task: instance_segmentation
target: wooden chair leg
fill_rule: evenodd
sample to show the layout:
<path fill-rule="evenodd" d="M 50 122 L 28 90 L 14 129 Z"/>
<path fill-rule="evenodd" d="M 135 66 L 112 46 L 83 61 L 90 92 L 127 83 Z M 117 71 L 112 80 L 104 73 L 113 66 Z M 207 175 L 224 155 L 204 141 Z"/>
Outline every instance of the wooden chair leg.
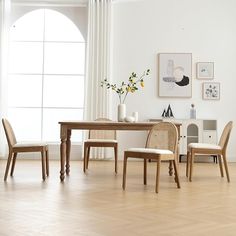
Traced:
<path fill-rule="evenodd" d="M 188 150 L 186 160 L 186 177 L 190 176 L 189 175 L 189 161 L 190 157 L 190 153 Z"/>
<path fill-rule="evenodd" d="M 230 180 L 228 168 L 226 157 L 226 155 L 224 152 L 222 156 L 223 159 L 225 170 L 227 178 L 227 181 L 230 182 Z"/>
<path fill-rule="evenodd" d="M 13 176 L 15 165 L 17 154 L 18 153 L 14 153 L 13 156 L 12 164 L 11 169 L 10 176 Z"/>
<path fill-rule="evenodd" d="M 48 178 L 49 175 L 49 159 L 48 150 L 45 151 L 46 157 L 46 174 Z"/>
<path fill-rule="evenodd" d="M 193 168 L 194 158 L 194 152 L 195 151 L 191 150 L 190 158 L 189 162 L 190 160 L 190 169 L 189 180 L 191 183 L 192 179 Z"/>
<path fill-rule="evenodd" d="M 117 167 L 118 157 L 118 148 L 116 145 L 114 148 L 115 162 L 115 172 L 117 175 L 118 165 Z"/>
<path fill-rule="evenodd" d="M 88 169 L 89 160 L 90 156 L 90 148 L 92 147 L 88 146 L 86 160 L 86 169 Z"/>
<path fill-rule="evenodd" d="M 8 180 L 7 179 L 7 178 L 9 170 L 10 165 L 12 158 L 13 153 L 10 151 L 9 152 L 6 168 L 5 170 L 4 181 Z"/>
<path fill-rule="evenodd" d="M 160 156 L 157 160 L 157 164 L 156 175 L 156 183 L 155 192 L 158 193 L 159 189 L 159 183 L 160 171 L 161 159 Z"/>
<path fill-rule="evenodd" d="M 124 155 L 123 170 L 123 178 L 122 187 L 124 191 L 126 187 L 126 176 L 127 164 L 127 160 L 128 158 L 125 153 Z"/>
<path fill-rule="evenodd" d="M 224 175 L 222 163 L 221 155 L 219 155 L 217 156 L 220 169 L 221 177 L 224 177 Z"/>
<path fill-rule="evenodd" d="M 177 187 L 180 188 L 180 184 L 178 170 L 177 164 L 176 160 L 173 160 L 174 169 L 175 173 L 175 180 L 177 184 Z"/>
<path fill-rule="evenodd" d="M 43 150 L 41 153 L 42 170 L 42 178 L 45 182 L 46 177 L 45 172 L 45 154 Z"/>
<path fill-rule="evenodd" d="M 148 159 L 144 158 L 144 167 L 143 171 L 144 171 L 143 176 L 144 180 L 143 178 L 144 184 L 145 186 L 147 183 L 147 160 Z"/>

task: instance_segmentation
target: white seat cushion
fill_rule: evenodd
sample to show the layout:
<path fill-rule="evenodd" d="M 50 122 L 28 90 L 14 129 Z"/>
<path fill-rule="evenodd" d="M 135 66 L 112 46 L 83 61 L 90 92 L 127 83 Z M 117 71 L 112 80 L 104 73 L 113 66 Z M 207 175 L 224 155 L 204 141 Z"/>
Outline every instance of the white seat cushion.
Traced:
<path fill-rule="evenodd" d="M 173 154 L 173 152 L 169 150 L 161 149 L 144 148 L 143 148 L 131 148 L 126 151 L 135 152 L 141 152 L 146 153 L 161 154 Z"/>
<path fill-rule="evenodd" d="M 117 143 L 117 140 L 107 139 L 89 139 L 84 142 L 104 142 Z"/>
<path fill-rule="evenodd" d="M 215 149 L 219 150 L 222 148 L 218 145 L 213 144 L 201 143 L 190 143 L 189 145 L 188 143 L 188 148 L 192 148 L 207 149 Z"/>
<path fill-rule="evenodd" d="M 18 142 L 20 143 L 16 143 L 16 144 L 12 146 L 15 147 L 30 147 L 28 146 L 32 147 L 36 147 L 39 146 L 44 147 L 42 146 L 47 146 L 47 143 L 41 142 L 37 142 L 39 143 L 35 142 L 36 143 L 29 142 L 30 143 L 24 142 Z"/>

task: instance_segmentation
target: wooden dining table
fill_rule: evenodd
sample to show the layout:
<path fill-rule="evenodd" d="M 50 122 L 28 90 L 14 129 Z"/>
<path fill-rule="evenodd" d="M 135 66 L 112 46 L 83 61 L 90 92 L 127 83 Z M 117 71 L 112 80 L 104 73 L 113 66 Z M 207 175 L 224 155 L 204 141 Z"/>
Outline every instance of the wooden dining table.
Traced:
<path fill-rule="evenodd" d="M 159 122 L 133 122 L 135 123 L 108 121 L 105 122 L 103 121 L 59 121 L 60 129 L 60 137 L 61 141 L 60 148 L 60 163 L 61 167 L 60 174 L 60 180 L 64 182 L 65 176 L 66 175 L 64 174 L 69 175 L 70 171 L 70 160 L 71 140 L 71 136 L 72 130 L 115 130 L 138 131 L 149 131 L 153 126 L 154 125 L 158 123 Z M 169 174 L 172 175 L 173 171 L 173 169 L 171 165 L 169 168 Z M 177 124 L 175 124 L 179 132 L 180 126 L 182 124 L 180 124 L 175 123 Z"/>

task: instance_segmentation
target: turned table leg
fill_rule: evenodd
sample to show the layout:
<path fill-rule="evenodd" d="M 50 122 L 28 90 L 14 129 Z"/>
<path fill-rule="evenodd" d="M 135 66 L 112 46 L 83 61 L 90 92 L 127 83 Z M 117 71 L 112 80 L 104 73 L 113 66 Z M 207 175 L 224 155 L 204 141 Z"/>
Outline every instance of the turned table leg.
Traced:
<path fill-rule="evenodd" d="M 60 177 L 61 181 L 64 181 L 65 175 L 65 158 L 66 154 L 65 156 L 66 148 L 66 143 L 65 139 L 61 139 L 60 152 L 61 169 L 60 173 Z"/>
<path fill-rule="evenodd" d="M 173 174 L 173 166 L 172 161 L 169 161 L 169 175 L 172 176 Z"/>
<path fill-rule="evenodd" d="M 60 175 L 60 180 L 63 181 L 64 181 L 65 175 L 65 169 L 66 153 L 66 149 L 67 133 L 67 128 L 66 126 L 61 124 L 60 139 L 61 137 L 60 152 L 60 162 L 61 166 Z"/>
<path fill-rule="evenodd" d="M 71 138 L 70 140 L 71 136 L 71 130 L 67 130 L 67 134 L 66 149 L 66 175 L 69 175 L 70 169 L 70 159 L 71 143 Z"/>

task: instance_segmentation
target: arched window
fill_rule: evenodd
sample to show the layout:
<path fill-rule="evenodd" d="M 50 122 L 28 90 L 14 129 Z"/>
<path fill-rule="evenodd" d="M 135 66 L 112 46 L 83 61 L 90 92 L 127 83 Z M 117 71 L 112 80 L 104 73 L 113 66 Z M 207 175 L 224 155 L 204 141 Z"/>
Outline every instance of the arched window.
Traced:
<path fill-rule="evenodd" d="M 9 107 L 8 112 L 8 116 L 16 131 L 19 140 L 42 140 L 52 142 L 59 141 L 59 128 L 58 121 L 65 120 L 80 120 L 83 118 L 84 96 L 84 78 L 85 56 L 85 40 L 76 25 L 67 17 L 61 13 L 53 10 L 45 9 L 39 9 L 28 13 L 21 17 L 12 25 L 11 30 L 10 58 L 9 67 L 8 100 Z M 79 132 L 78 134 L 73 136 L 73 141 L 81 141 L 81 136 Z"/>

